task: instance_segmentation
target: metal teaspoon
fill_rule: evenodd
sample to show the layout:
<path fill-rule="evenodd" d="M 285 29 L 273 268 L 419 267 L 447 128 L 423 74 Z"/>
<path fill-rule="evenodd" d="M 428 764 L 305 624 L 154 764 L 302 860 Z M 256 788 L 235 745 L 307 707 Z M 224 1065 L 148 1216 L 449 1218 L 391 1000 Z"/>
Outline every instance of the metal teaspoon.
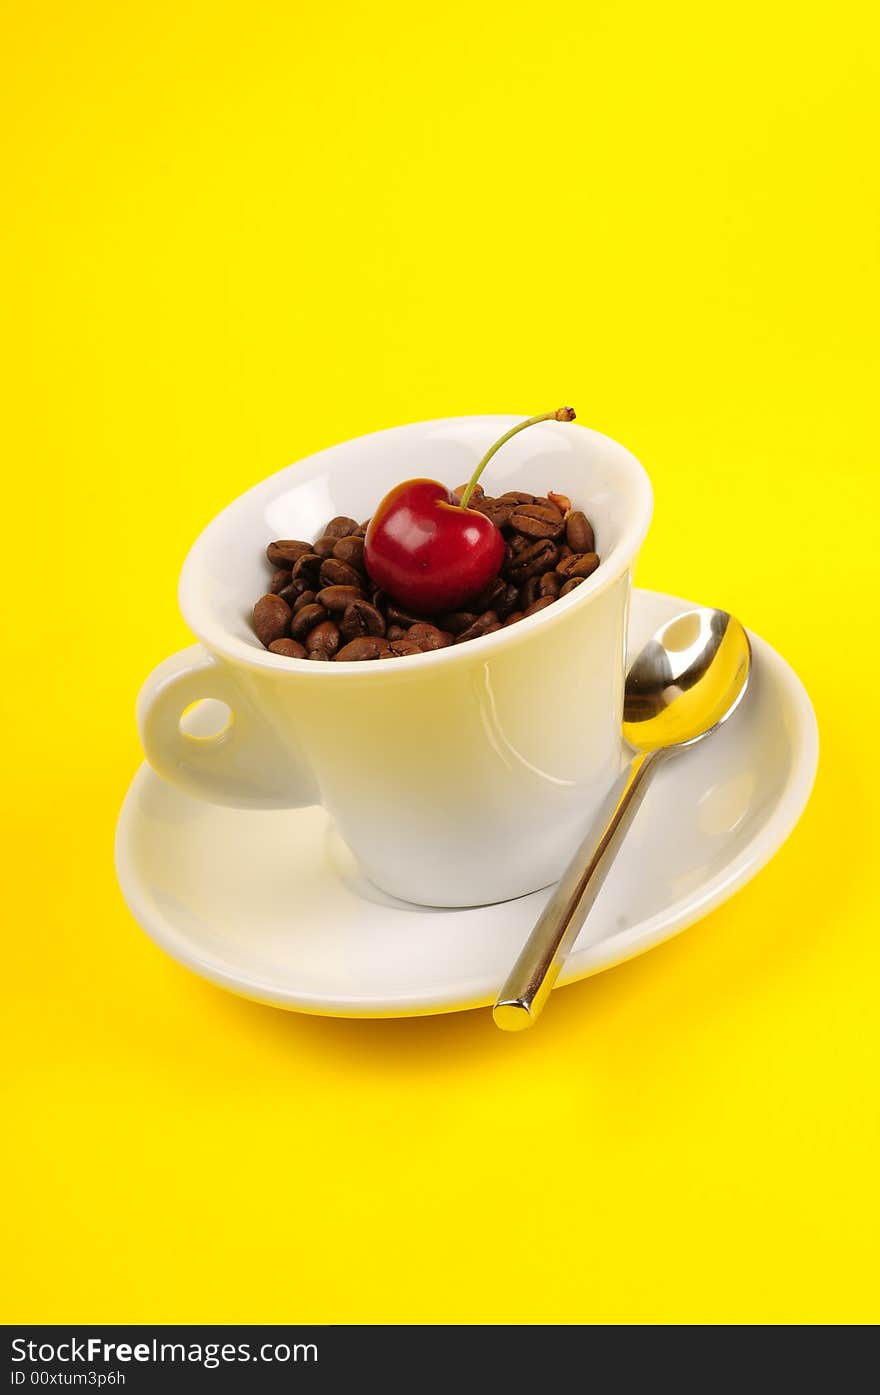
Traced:
<path fill-rule="evenodd" d="M 540 1013 L 568 953 L 594 903 L 609 868 L 641 802 L 650 777 L 662 759 L 709 736 L 733 713 L 746 692 L 751 666 L 751 649 L 746 632 L 734 617 L 723 611 L 698 607 L 665 624 L 638 654 L 626 678 L 622 735 L 637 754 L 614 794 L 610 814 L 595 825 L 577 850 L 525 944 L 498 997 L 493 1010 L 494 1021 L 501 1030 L 516 1031 L 532 1026 Z"/>

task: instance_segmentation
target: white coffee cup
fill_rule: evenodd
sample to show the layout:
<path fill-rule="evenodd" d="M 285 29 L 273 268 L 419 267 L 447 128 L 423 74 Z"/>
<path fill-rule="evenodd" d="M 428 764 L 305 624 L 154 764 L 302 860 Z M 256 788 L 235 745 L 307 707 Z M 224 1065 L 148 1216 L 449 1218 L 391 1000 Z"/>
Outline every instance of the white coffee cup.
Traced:
<path fill-rule="evenodd" d="M 488 415 L 415 423 L 344 442 L 298 462 L 254 487 L 220 513 L 195 542 L 182 569 L 179 596 L 183 617 L 201 642 L 163 662 L 146 681 L 138 700 L 138 719 L 146 757 L 161 776 L 196 798 L 247 808 L 325 806 L 369 879 L 394 897 L 431 906 L 463 906 L 502 901 L 555 882 L 589 820 L 621 770 L 625 630 L 633 562 L 650 523 L 651 486 L 641 464 L 619 444 L 579 425 L 542 423 L 517 436 L 494 457 L 482 482 L 489 495 L 513 489 L 563 492 L 592 519 L 601 565 L 592 576 L 549 608 L 493 634 L 442 650 L 388 661 L 328 663 L 273 656 L 258 643 L 250 623 L 253 603 L 267 588 L 266 544 L 274 538 L 315 538 L 335 514 L 367 518 L 389 488 L 407 478 L 426 475 L 454 486 L 467 479 L 487 446 L 519 418 Z M 220 699 L 232 712 L 227 728 L 211 738 L 192 736 L 180 723 L 185 710 L 201 699 Z"/>

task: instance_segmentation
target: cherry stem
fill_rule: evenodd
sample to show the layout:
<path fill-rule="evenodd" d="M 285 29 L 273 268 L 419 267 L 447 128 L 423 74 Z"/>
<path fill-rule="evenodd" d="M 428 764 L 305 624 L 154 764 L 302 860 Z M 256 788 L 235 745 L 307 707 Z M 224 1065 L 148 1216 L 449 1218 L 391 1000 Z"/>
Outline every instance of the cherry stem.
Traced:
<path fill-rule="evenodd" d="M 576 414 L 572 407 L 563 407 L 556 410 L 532 417 L 519 423 L 511 428 L 492 445 L 482 458 L 462 494 L 459 505 L 462 509 L 466 508 L 482 473 L 492 456 L 508 441 L 519 432 L 537 423 L 554 420 L 564 422 L 574 421 Z"/>

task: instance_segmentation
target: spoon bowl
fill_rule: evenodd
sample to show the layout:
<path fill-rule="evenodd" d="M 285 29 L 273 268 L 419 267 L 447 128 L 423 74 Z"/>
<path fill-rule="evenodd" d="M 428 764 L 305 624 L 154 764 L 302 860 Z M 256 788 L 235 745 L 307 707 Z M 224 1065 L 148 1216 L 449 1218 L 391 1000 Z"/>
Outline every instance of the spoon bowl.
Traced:
<path fill-rule="evenodd" d="M 706 607 L 685 612 L 660 629 L 639 653 L 628 674 L 624 698 L 623 735 L 628 744 L 642 752 L 692 745 L 712 732 L 734 712 L 745 694 L 751 669 L 751 647 L 743 626 L 726 612 Z"/>

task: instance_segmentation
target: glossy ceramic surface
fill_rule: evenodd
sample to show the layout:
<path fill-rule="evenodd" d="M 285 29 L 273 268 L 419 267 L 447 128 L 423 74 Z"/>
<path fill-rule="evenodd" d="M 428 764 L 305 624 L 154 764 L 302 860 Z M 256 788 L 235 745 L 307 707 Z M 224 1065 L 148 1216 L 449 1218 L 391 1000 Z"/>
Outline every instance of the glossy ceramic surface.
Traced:
<path fill-rule="evenodd" d="M 293 1010 L 345 1016 L 391 1016 L 450 1011 L 491 1003 L 550 892 L 544 891 L 502 904 L 463 910 L 431 910 L 392 899 L 366 881 L 322 809 L 244 811 L 207 804 L 180 793 L 143 766 L 122 809 L 117 836 L 117 869 L 125 898 L 142 927 L 170 955 L 200 975 L 245 996 Z M 793 828 L 809 796 L 817 764 L 818 738 L 811 704 L 797 676 L 768 645 L 751 633 L 754 667 L 747 699 L 720 732 L 661 768 L 560 977 L 561 986 L 653 948 L 728 898 L 766 863 Z M 629 652 L 636 653 L 654 631 L 690 603 L 658 593 L 635 591 L 630 615 Z"/>

